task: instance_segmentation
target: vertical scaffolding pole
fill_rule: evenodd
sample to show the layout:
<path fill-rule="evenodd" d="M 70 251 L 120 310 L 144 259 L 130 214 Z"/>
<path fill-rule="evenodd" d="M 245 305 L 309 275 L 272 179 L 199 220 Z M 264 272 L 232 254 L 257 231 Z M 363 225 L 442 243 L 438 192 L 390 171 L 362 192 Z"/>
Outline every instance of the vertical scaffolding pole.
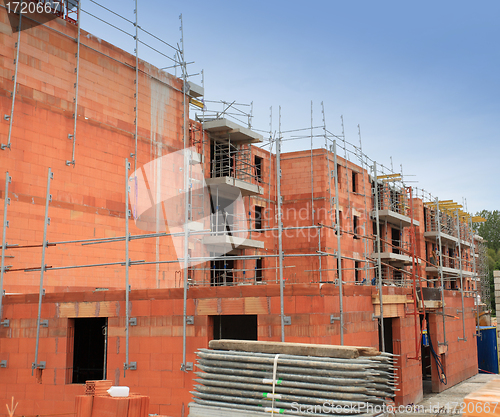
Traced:
<path fill-rule="evenodd" d="M 465 318 L 464 295 L 464 291 L 463 284 L 464 286 L 463 277 L 462 263 L 461 240 L 460 220 L 459 216 L 458 209 L 456 209 L 456 220 L 457 224 L 458 242 L 459 259 L 460 279 L 461 302 L 462 308 L 461 312 L 463 329 L 463 338 L 458 337 L 458 341 L 467 341 L 465 330 Z"/>
<path fill-rule="evenodd" d="M 323 123 L 323 127 L 325 143 L 325 147 L 327 163 L 328 175 L 328 187 L 329 195 L 328 208 L 329 206 L 328 212 L 330 219 L 330 225 L 334 227 L 332 216 L 332 207 L 331 209 L 332 204 L 331 183 L 332 174 L 330 169 L 330 165 L 328 149 L 328 142 L 326 126 L 326 120 L 323 101 L 321 102 L 322 112 Z M 337 171 L 335 171 L 335 177 L 337 180 L 337 184 L 338 186 Z M 337 216 L 337 224 L 339 220 Z M 335 170 L 337 170 L 337 168 L 335 165 Z"/>
<path fill-rule="evenodd" d="M 366 226 L 369 216 L 366 199 L 367 199 L 366 191 L 365 168 L 363 157 L 361 135 L 360 126 L 358 123 L 358 131 L 360 147 L 360 156 L 362 172 L 363 180 L 363 185 L 364 207 L 364 215 L 365 219 L 363 232 L 364 248 L 365 252 L 364 255 L 365 263 L 364 261 L 365 281 L 365 285 L 369 285 L 368 268 L 368 243 Z"/>
<path fill-rule="evenodd" d="M 75 157 L 76 135 L 78 112 L 78 105 L 79 77 L 81 36 L 81 0 L 77 0 L 78 2 L 78 10 L 77 17 L 78 21 L 77 38 L 76 69 L 75 67 L 76 77 L 76 81 L 74 85 L 75 90 L 74 105 L 74 116 L 73 134 L 69 134 L 68 138 L 72 139 L 72 159 L 66 161 L 66 165 L 68 166 L 72 164 L 75 168 Z"/>
<path fill-rule="evenodd" d="M 413 200 L 412 187 L 408 187 L 407 192 L 409 196 L 410 204 L 409 208 L 410 220 L 410 228 L 409 232 L 410 240 L 410 246 L 412 262 L 412 270 L 411 274 L 412 278 L 413 299 L 414 311 L 413 313 L 414 317 L 414 325 L 416 352 L 414 358 L 408 358 L 411 359 L 420 360 L 419 354 L 421 343 L 421 339 L 419 336 L 419 331 L 418 327 L 420 314 L 418 310 L 416 281 L 418 260 L 417 253 L 416 226 L 414 223 L 414 215 Z M 425 302 L 422 295 L 423 322 L 424 324 L 426 319 L 425 306 Z M 419 288 L 422 293 L 422 287 L 420 279 L 420 269 L 418 266 Z"/>
<path fill-rule="evenodd" d="M 271 166 L 272 168 L 272 156 L 273 142 L 274 142 L 273 138 L 272 129 L 272 105 L 270 108 L 269 135 L 270 144 L 269 157 L 269 183 L 268 196 L 269 204 L 271 204 L 271 189 L 272 171 Z M 275 282 L 278 282 L 278 261 L 277 257 L 274 257 L 275 265 Z M 274 252 L 274 248 L 276 247 L 275 242 L 275 235 L 273 232 L 273 254 Z M 269 219 L 268 227 L 271 227 Z M 276 204 L 275 207 L 276 210 Z M 271 218 L 271 216 L 268 217 Z"/>
<path fill-rule="evenodd" d="M 350 201 L 349 178 L 348 172 L 347 153 L 347 149 L 345 137 L 345 133 L 343 116 L 341 116 L 342 137 L 343 141 L 344 151 L 344 157 L 346 176 L 346 184 L 348 201 L 347 210 L 347 215 L 346 219 L 352 220 L 351 205 Z M 355 232 L 350 226 L 352 222 L 347 221 L 348 226 L 347 230 L 352 232 L 354 233 Z"/>
<path fill-rule="evenodd" d="M 281 341 L 285 343 L 284 320 L 284 293 L 283 270 L 283 259 L 282 236 L 282 215 L 281 192 L 281 176 L 282 176 L 280 164 L 281 154 L 281 107 L 279 107 L 279 132 L 277 140 L 277 157 L 276 155 L 277 163 L 277 192 L 278 214 L 278 222 L 279 244 L 279 268 L 280 290 L 280 302 L 281 324 Z"/>
<path fill-rule="evenodd" d="M 472 219 L 473 218 L 469 217 L 469 226 L 471 233 L 471 251 L 473 262 L 473 268 L 474 288 L 475 290 L 474 295 L 475 299 L 474 302 L 476 314 L 476 318 L 477 328 L 478 330 L 479 322 L 479 311 L 478 288 L 478 276 L 476 266 L 476 260 L 475 245 L 474 232 L 472 224 Z M 480 335 L 479 331 L 476 329 L 475 335 L 476 337 Z"/>
<path fill-rule="evenodd" d="M 35 360 L 32 366 L 32 376 L 36 368 L 45 369 L 45 363 L 38 363 L 38 358 L 39 342 L 41 322 L 41 312 L 42 300 L 44 293 L 43 287 L 43 283 L 44 273 L 46 268 L 45 263 L 45 254 L 47 246 L 47 228 L 50 223 L 50 219 L 48 216 L 49 203 L 52 199 L 50 192 L 50 185 L 53 178 L 53 173 L 49 167 L 47 180 L 46 195 L 45 210 L 44 223 L 43 242 L 42 249 L 41 272 L 40 278 L 39 297 L 38 305 L 37 326 L 36 340 L 35 355 Z"/>
<path fill-rule="evenodd" d="M 377 165 L 375 160 L 373 165 L 374 177 L 375 206 L 376 222 L 377 248 L 377 257 L 378 279 L 378 284 L 380 307 L 379 322 L 380 326 L 380 330 L 382 337 L 380 338 L 381 342 L 381 350 L 385 352 L 384 329 L 383 302 L 382 279 L 381 256 L 380 228 L 379 210 L 378 189 Z"/>
<path fill-rule="evenodd" d="M 135 64 L 135 92 L 134 96 L 135 100 L 135 105 L 134 109 L 135 115 L 135 122 L 134 120 L 135 128 L 134 139 L 135 139 L 134 162 L 134 173 L 137 169 L 137 164 L 138 142 L 138 107 L 139 101 L 138 97 L 139 91 L 139 71 L 138 64 L 139 66 L 138 49 L 139 45 L 138 32 L 138 0 L 135 0 L 135 11 L 134 9 L 135 17 L 135 24 L 134 22 L 135 29 Z"/>
<path fill-rule="evenodd" d="M 442 249 L 441 232 L 441 225 L 439 207 L 439 200 L 440 199 L 436 198 L 436 210 L 438 238 L 438 242 L 439 248 L 438 246 L 439 258 L 439 268 L 438 270 L 440 275 L 441 289 L 442 312 L 443 324 L 443 342 L 437 344 L 447 345 L 446 336 L 446 327 L 445 320 L 446 322 L 445 309 L 444 284 L 443 263 Z"/>
<path fill-rule="evenodd" d="M 183 267 L 184 271 L 183 294 L 183 350 L 182 354 L 183 358 L 181 367 L 181 371 L 188 372 L 186 361 L 186 345 L 187 299 L 188 286 L 189 248 L 188 242 L 189 238 L 189 187 L 189 160 L 187 128 L 187 103 L 186 96 L 187 80 L 186 65 L 184 57 L 183 26 L 182 13 L 179 17 L 181 24 L 180 28 L 181 34 L 181 52 L 180 50 L 181 65 L 183 73 L 183 141 L 184 151 L 183 160 L 184 164 L 183 168 L 184 180 L 184 201 L 185 207 L 184 242 Z"/>
<path fill-rule="evenodd" d="M 19 17 L 18 36 L 16 44 L 16 48 L 15 69 L 13 80 L 14 82 L 12 97 L 11 110 L 10 115 L 4 115 L 4 119 L 9 121 L 9 125 L 8 140 L 7 144 L 0 144 L 0 150 L 5 150 L 7 147 L 10 151 L 11 145 L 11 140 L 13 123 L 14 111 L 16 95 L 18 74 L 19 62 L 19 56 L 21 36 L 22 20 L 22 15 L 21 11 L 23 8 L 24 0 L 21 0 L 19 11 Z"/>
<path fill-rule="evenodd" d="M 6 239 L 6 228 L 9 227 L 9 223 L 7 219 L 7 210 L 10 203 L 10 199 L 8 196 L 8 189 L 12 179 L 9 175 L 9 173 L 7 170 L 6 175 L 5 191 L 4 198 L 3 225 L 2 240 L 1 266 L 0 267 L 0 321 L 2 321 L 3 314 L 2 307 L 3 298 L 4 294 L 3 287 L 3 283 L 5 263 Z"/>
<path fill-rule="evenodd" d="M 313 103 L 311 100 L 311 122 L 310 133 L 311 151 L 310 155 L 311 171 L 311 204 L 312 226 L 314 226 L 315 222 L 314 198 L 314 175 L 313 154 Z"/>
<path fill-rule="evenodd" d="M 337 265 L 339 285 L 339 298 L 340 320 L 340 341 L 341 345 L 344 345 L 344 324 L 343 301 L 343 289 L 342 268 L 341 243 L 341 235 L 339 217 L 340 214 L 339 205 L 338 172 L 337 150 L 336 145 L 336 140 L 333 140 L 334 165 L 335 191 L 335 201 L 336 219 L 337 247 Z"/>
<path fill-rule="evenodd" d="M 124 365 L 124 378 L 126 375 L 126 370 L 131 369 L 129 359 L 129 332 L 130 324 L 129 295 L 130 291 L 129 276 L 130 261 L 129 252 L 130 235 L 129 230 L 129 219 L 130 215 L 129 204 L 129 172 L 131 165 L 127 158 L 125 161 L 125 236 L 125 254 L 126 258 L 125 267 L 125 279 L 126 325 L 125 329 L 126 341 L 126 361 Z"/>

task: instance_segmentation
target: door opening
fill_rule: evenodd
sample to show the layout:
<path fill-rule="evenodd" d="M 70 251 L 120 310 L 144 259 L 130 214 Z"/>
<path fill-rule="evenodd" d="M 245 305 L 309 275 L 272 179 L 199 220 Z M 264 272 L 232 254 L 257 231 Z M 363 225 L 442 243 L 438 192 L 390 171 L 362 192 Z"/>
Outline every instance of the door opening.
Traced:
<path fill-rule="evenodd" d="M 432 393 L 432 367 L 431 354 L 430 347 L 424 345 L 422 340 L 421 350 L 422 364 L 422 369 L 423 391 L 425 393 Z M 423 318 L 421 315 L 420 320 L 420 328 L 422 328 L 423 322 Z M 429 323 L 428 312 L 426 319 L 427 323 Z"/>
<path fill-rule="evenodd" d="M 101 380 L 106 379 L 106 360 L 107 328 L 107 318 L 74 318 L 74 341 L 73 372 L 72 383 L 79 384 L 85 383 L 88 380 Z"/>
<path fill-rule="evenodd" d="M 394 353 L 393 344 L 393 334 L 392 330 L 393 320 L 392 318 L 385 318 L 383 319 L 384 329 L 384 334 L 382 335 L 379 326 L 379 349 L 382 350 L 382 337 L 383 337 L 385 348 L 385 352 L 391 353 L 392 354 Z"/>

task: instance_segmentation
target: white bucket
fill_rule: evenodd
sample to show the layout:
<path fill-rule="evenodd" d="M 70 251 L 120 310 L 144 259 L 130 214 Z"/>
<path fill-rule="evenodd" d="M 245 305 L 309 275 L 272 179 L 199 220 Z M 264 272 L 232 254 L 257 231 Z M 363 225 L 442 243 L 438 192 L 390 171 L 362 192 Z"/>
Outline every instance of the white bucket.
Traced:
<path fill-rule="evenodd" d="M 111 397 L 128 397 L 129 395 L 129 387 L 123 386 L 112 386 L 111 388 L 107 390 Z"/>

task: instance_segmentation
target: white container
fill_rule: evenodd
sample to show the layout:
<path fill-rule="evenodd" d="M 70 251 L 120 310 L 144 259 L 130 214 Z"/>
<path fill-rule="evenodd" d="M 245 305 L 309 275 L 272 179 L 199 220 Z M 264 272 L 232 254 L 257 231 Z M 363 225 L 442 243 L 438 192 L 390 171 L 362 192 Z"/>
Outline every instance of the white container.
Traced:
<path fill-rule="evenodd" d="M 129 395 L 129 387 L 123 386 L 112 386 L 111 388 L 107 390 L 111 397 L 128 397 Z"/>

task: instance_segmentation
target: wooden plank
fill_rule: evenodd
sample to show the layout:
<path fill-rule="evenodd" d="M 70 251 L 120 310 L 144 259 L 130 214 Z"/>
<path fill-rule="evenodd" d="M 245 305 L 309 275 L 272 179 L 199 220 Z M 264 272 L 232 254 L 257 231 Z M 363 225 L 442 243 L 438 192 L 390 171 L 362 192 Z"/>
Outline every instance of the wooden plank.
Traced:
<path fill-rule="evenodd" d="M 242 351 L 246 352 L 280 354 L 285 354 L 303 356 L 311 356 L 326 357 L 350 359 L 354 359 L 360 356 L 374 356 L 380 353 L 377 349 L 369 347 L 339 346 L 335 345 L 326 345 L 299 343 L 276 342 L 262 341 L 219 340 L 213 340 L 209 342 L 210 349 Z"/>
<path fill-rule="evenodd" d="M 384 303 L 383 310 L 383 314 L 384 318 L 395 318 L 404 316 L 404 308 L 403 304 L 390 304 L 386 305 L 385 301 Z M 375 304 L 374 307 L 375 314 L 376 316 L 380 316 L 380 304 Z"/>
<path fill-rule="evenodd" d="M 406 295 L 397 295 L 391 294 L 393 295 L 383 295 L 383 302 L 384 306 L 387 304 L 405 304 L 411 301 L 412 300 L 408 300 Z M 380 299 L 378 294 L 376 295 L 372 295 L 372 303 L 375 304 L 380 304 Z"/>
<path fill-rule="evenodd" d="M 428 309 L 438 309 L 442 307 L 442 301 L 440 300 L 426 300 L 424 301 L 425 305 L 425 308 Z M 419 308 L 422 308 L 422 302 L 423 301 L 419 300 L 418 305 Z"/>

